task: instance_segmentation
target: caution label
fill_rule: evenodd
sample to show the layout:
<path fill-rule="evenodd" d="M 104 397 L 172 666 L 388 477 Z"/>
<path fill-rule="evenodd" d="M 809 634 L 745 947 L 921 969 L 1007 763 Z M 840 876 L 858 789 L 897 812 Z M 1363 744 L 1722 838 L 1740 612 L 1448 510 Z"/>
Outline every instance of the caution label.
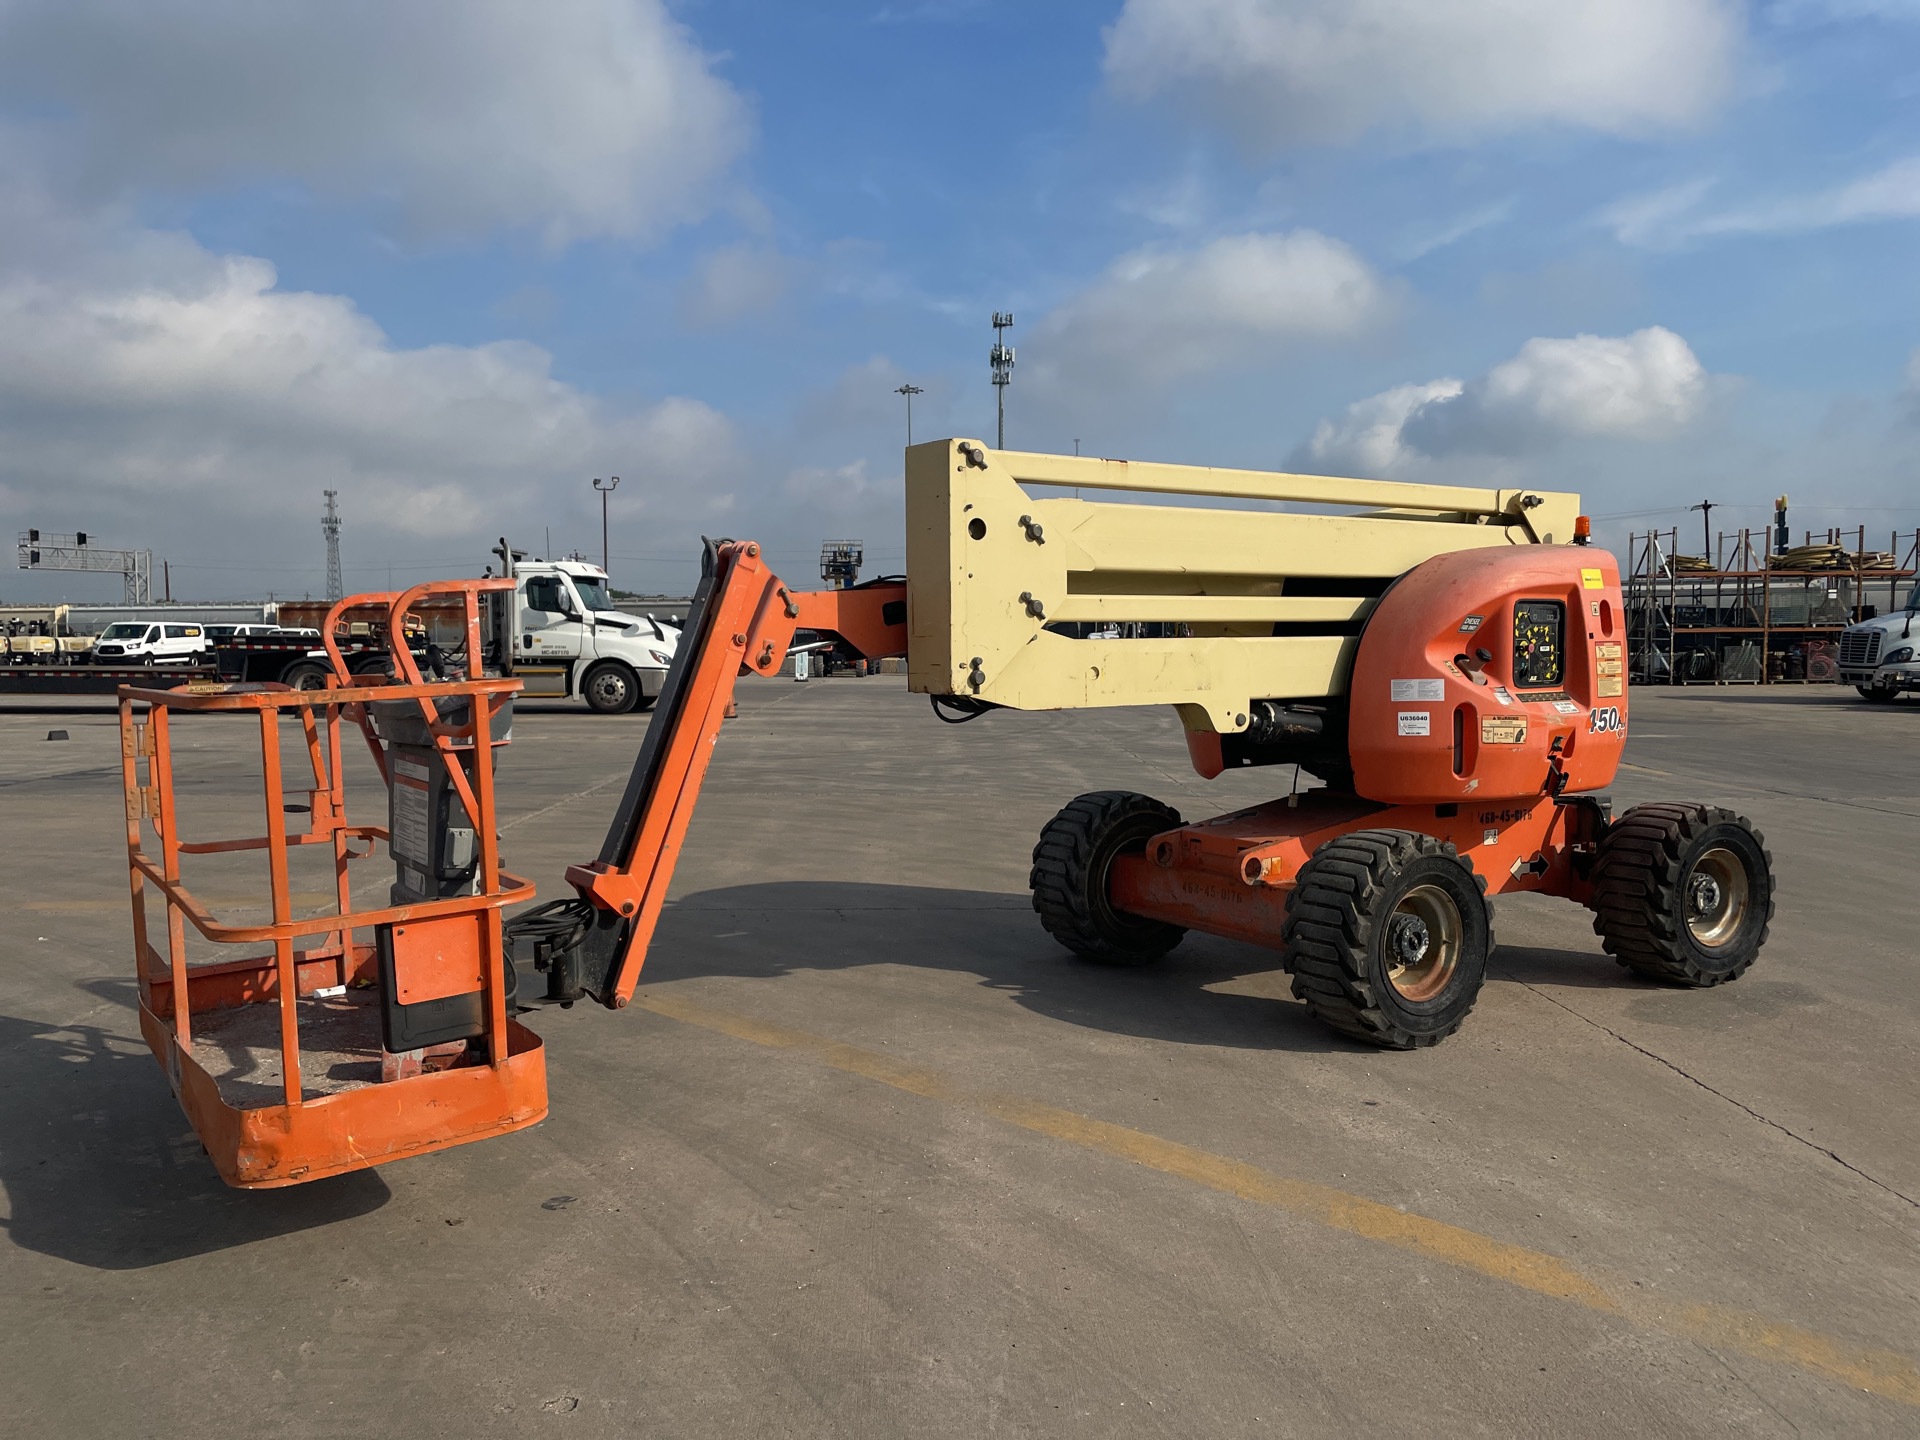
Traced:
<path fill-rule="evenodd" d="M 1617 675 L 1602 675 L 1596 681 L 1596 696 L 1603 698 L 1622 697 L 1624 690 L 1624 681 L 1623 676 Z"/>
<path fill-rule="evenodd" d="M 1439 702 L 1445 699 L 1445 681 L 1438 678 L 1419 678 L 1415 679 L 1391 679 L 1390 684 L 1390 699 L 1395 702 Z"/>
<path fill-rule="evenodd" d="M 1527 721 L 1524 716 L 1504 715 L 1488 715 L 1482 717 L 1480 726 L 1481 742 L 1488 745 L 1511 745 L 1524 743 L 1527 732 Z"/>

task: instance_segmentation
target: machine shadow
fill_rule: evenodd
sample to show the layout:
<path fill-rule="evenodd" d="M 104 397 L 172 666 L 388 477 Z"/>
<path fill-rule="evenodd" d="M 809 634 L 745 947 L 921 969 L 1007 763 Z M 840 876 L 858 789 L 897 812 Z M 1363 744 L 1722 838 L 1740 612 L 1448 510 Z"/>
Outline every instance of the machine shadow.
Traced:
<path fill-rule="evenodd" d="M 781 882 L 714 889 L 685 896 L 664 911 L 643 982 L 706 976 L 771 979 L 798 971 L 896 964 L 975 975 L 982 986 L 1007 992 L 1029 1011 L 1077 1026 L 1172 1043 L 1317 1053 L 1383 1053 L 1325 1030 L 1292 995 L 1277 955 L 1258 946 L 1192 933 L 1162 961 L 1137 968 L 1107 967 L 1078 960 L 1043 932 L 1025 895 L 841 882 Z M 1538 947 L 1498 947 L 1488 967 L 1488 982 L 1660 989 L 1627 973 L 1605 955 Z"/>
<path fill-rule="evenodd" d="M 708 890 L 683 897 L 664 912 L 642 982 L 703 976 L 769 979 L 800 971 L 901 964 L 971 975 L 1036 1013 L 1077 1026 L 1172 1043 L 1315 1052 L 1361 1049 L 1321 1028 L 1293 998 L 1273 951 L 1192 933 L 1166 959 L 1141 967 L 1108 967 L 1079 960 L 1042 931 L 1025 895 L 840 882 L 777 882 Z"/>
<path fill-rule="evenodd" d="M 383 1206 L 392 1193 L 376 1172 L 363 1171 L 286 1189 L 252 1192 L 233 1190 L 220 1179 L 170 1092 L 165 1075 L 141 1040 L 89 1025 L 59 1026 L 0 1014 L 0 1091 L 10 1098 L 0 1113 L 0 1180 L 9 1206 L 1 1226 L 13 1245 L 100 1270 L 137 1270 L 362 1216 Z M 120 987 L 120 982 L 99 982 L 85 987 L 100 994 Z"/>

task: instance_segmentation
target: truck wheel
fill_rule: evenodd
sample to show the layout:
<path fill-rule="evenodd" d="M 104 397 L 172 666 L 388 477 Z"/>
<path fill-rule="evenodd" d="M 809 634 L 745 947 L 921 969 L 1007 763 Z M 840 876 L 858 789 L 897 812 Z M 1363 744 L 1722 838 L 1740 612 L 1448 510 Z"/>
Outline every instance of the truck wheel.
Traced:
<path fill-rule="evenodd" d="M 1735 979 L 1752 965 L 1767 937 L 1774 907 L 1772 862 L 1760 832 L 1741 815 L 1705 805 L 1663 803 L 1637 806 L 1610 827 L 1601 839 L 1594 869 L 1594 927 L 1608 953 L 1636 973 L 1677 985 L 1703 988 Z"/>
<path fill-rule="evenodd" d="M 640 689 L 637 678 L 629 668 L 617 662 L 608 661 L 597 665 L 587 672 L 581 686 L 581 692 L 590 709 L 601 714 L 622 714 L 634 708 Z"/>
<path fill-rule="evenodd" d="M 1346 1036 L 1382 1047 L 1405 1050 L 1433 1045 L 1456 1031 L 1475 1004 L 1494 943 L 1484 881 L 1448 842 L 1413 832 L 1383 829 L 1354 832 L 1325 842 L 1301 870 L 1289 898 L 1283 933 L 1293 992 L 1317 1020 Z"/>
<path fill-rule="evenodd" d="M 313 662 L 307 661 L 296 663 L 287 667 L 280 676 L 280 682 L 300 691 L 314 691 L 326 689 L 330 669 Z"/>
<path fill-rule="evenodd" d="M 1886 687 L 1874 685 L 1859 685 L 1855 687 L 1860 695 L 1869 702 L 1880 704 L 1891 703 L 1897 699 L 1900 692 L 1896 687 Z"/>
<path fill-rule="evenodd" d="M 1148 839 L 1182 824 L 1177 810 L 1134 792 L 1106 791 L 1081 795 L 1064 807 L 1043 830 L 1033 852 L 1030 879 L 1033 906 L 1047 932 L 1081 958 L 1108 965 L 1133 966 L 1156 961 L 1176 946 L 1186 933 L 1184 927 L 1132 915 L 1112 907 L 1107 889 L 1112 860 L 1124 853 L 1143 853 Z"/>

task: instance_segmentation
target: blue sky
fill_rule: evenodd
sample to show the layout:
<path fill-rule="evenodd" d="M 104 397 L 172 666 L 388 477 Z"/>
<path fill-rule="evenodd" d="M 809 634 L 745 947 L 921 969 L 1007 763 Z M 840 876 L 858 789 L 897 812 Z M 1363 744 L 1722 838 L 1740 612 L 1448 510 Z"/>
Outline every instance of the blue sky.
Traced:
<path fill-rule="evenodd" d="M 598 552 L 594 474 L 620 473 L 613 548 L 620 584 L 682 589 L 700 533 L 753 534 L 802 576 L 824 535 L 861 534 L 881 567 L 899 565 L 900 383 L 922 385 L 916 433 L 992 435 L 989 312 L 1017 313 L 1009 445 L 1182 461 L 1579 489 L 1607 536 L 1655 522 L 1697 535 L 1693 499 L 1718 500 L 1717 522 L 1757 524 L 1783 489 L 1800 525 L 1920 525 L 1920 265 L 1920 0 L 1102 0 L 898 0 L 797 5 L 641 0 L 352 0 L 261 9 L 212 0 L 6 0 L 0 16 L 0 509 L 11 522 L 154 547 L 187 597 L 319 589 L 321 488 L 342 490 L 350 586 L 475 569 L 495 535 Z M 9 597 L 112 598 L 105 578 L 15 574 Z"/>

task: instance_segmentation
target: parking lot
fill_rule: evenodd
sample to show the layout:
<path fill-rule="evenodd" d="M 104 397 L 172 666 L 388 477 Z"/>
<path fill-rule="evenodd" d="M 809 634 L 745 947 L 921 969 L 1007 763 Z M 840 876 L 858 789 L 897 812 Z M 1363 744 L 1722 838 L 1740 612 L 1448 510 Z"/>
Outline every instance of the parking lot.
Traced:
<path fill-rule="evenodd" d="M 1779 911 L 1761 963 L 1730 987 L 1680 992 L 1632 979 L 1601 952 L 1585 911 L 1530 896 L 1500 902 L 1491 978 L 1463 1031 L 1433 1050 L 1387 1054 L 1335 1039 L 1305 1017 L 1273 953 L 1194 934 L 1159 967 L 1113 972 L 1075 962 L 1040 930 L 1025 893 L 1028 855 L 1041 824 L 1077 792 L 1138 788 L 1197 817 L 1283 792 L 1286 769 L 1198 779 L 1167 712 L 996 713 L 961 727 L 938 725 L 898 678 L 747 682 L 718 750 L 635 1006 L 543 1012 L 553 1114 L 531 1131 L 284 1191 L 236 1193 L 218 1181 L 139 1036 L 133 1010 L 117 730 L 109 707 L 13 705 L 0 714 L 0 804 L 11 874 L 0 930 L 0 1167 L 8 1242 L 0 1252 L 0 1411 L 14 1435 L 831 1435 L 1912 1434 L 1920 1419 L 1920 1023 L 1910 882 L 1920 810 L 1920 702 L 1870 707 L 1839 687 L 1636 691 L 1616 803 L 1693 798 L 1742 810 L 1767 834 L 1779 877 Z M 557 896 L 566 864 L 593 856 L 647 718 L 523 705 L 500 775 L 508 863 Z M 239 816 L 257 802 L 233 725 L 181 725 L 176 772 L 204 814 Z"/>

